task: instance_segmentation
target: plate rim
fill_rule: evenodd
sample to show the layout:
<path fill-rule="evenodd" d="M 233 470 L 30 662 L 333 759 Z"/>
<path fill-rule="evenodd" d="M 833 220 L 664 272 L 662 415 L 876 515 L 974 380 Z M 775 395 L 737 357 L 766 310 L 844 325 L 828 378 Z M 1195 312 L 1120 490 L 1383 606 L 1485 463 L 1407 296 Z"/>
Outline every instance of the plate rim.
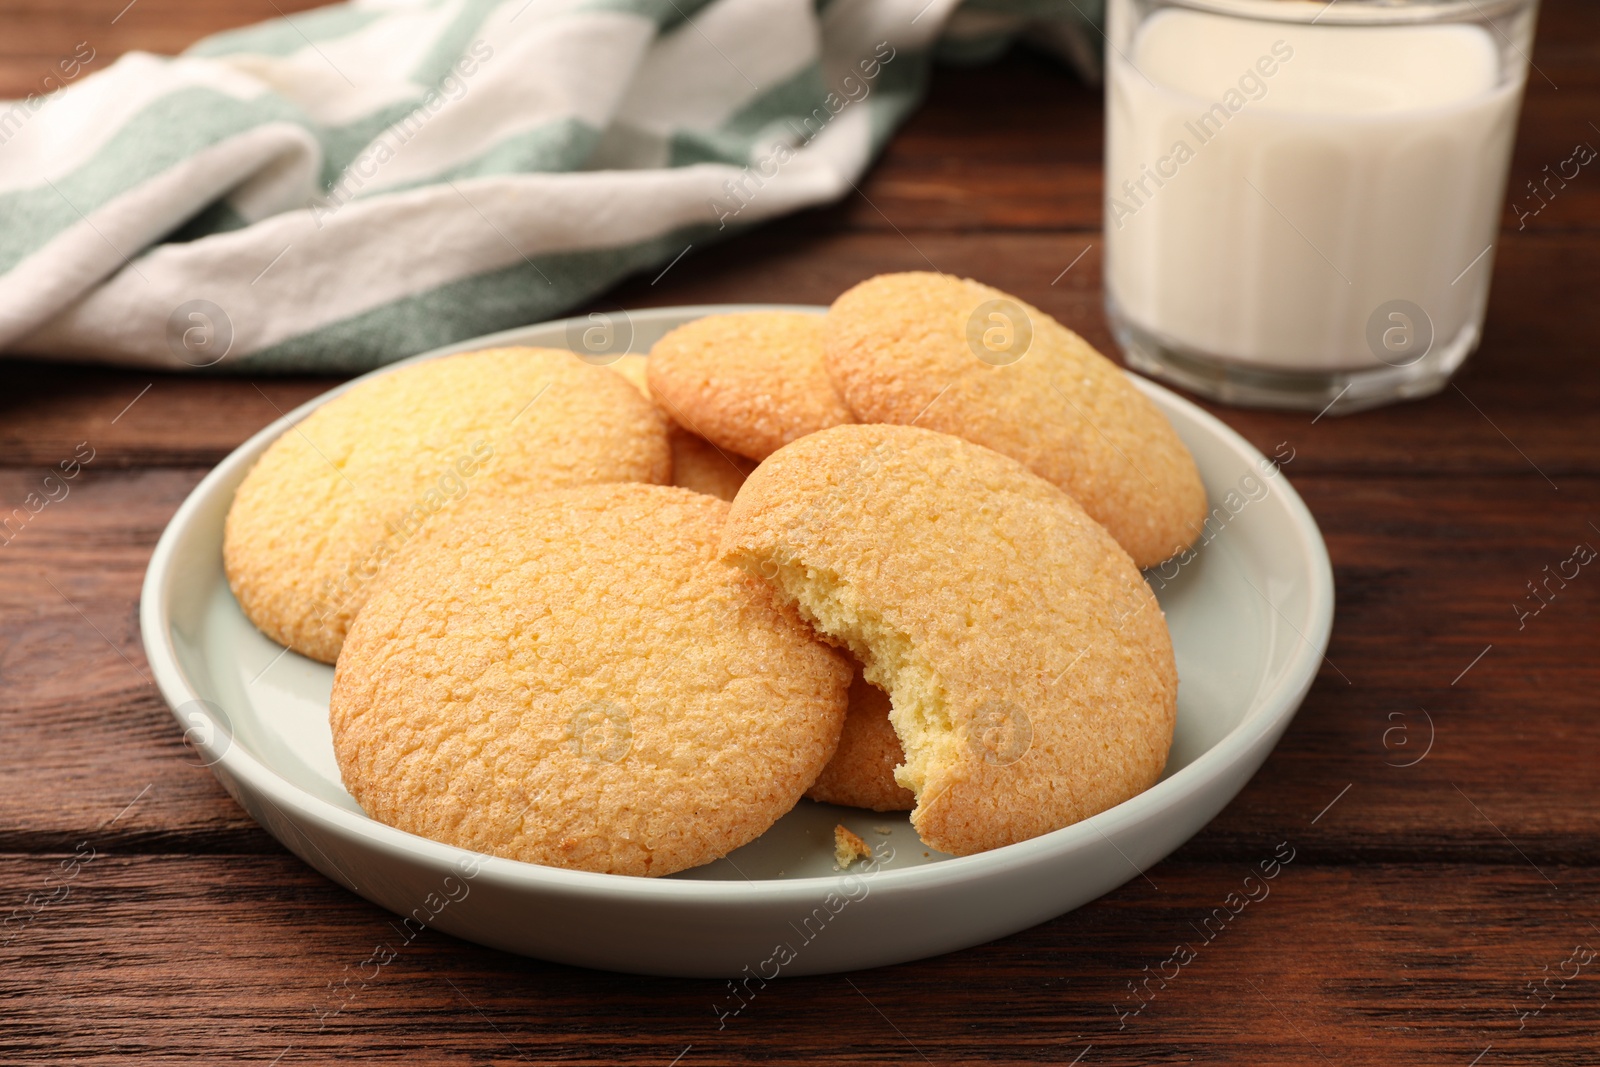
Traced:
<path fill-rule="evenodd" d="M 1186 803 L 1241 762 L 1266 738 L 1288 726 L 1315 680 L 1331 637 L 1335 600 L 1331 563 L 1319 526 L 1286 475 L 1274 478 L 1311 572 L 1306 611 L 1312 623 L 1273 688 L 1253 701 L 1257 709 L 1183 768 L 1118 805 L 1061 829 L 998 849 L 907 868 L 880 869 L 870 876 L 875 891 L 909 891 L 956 886 L 1073 852 L 1096 835 L 1110 837 Z M 556 868 L 480 853 L 408 833 L 306 792 L 232 740 L 224 724 L 213 722 L 199 746 L 226 789 L 228 776 L 265 800 L 288 820 L 307 819 L 335 837 L 354 838 L 400 862 L 426 861 L 440 867 L 472 863 L 480 877 L 509 888 L 592 899 L 663 904 L 732 904 L 812 901 L 858 873 L 741 881 L 651 878 Z M 460 341 L 390 363 L 344 381 L 284 413 L 229 452 L 186 496 L 158 538 L 141 586 L 139 613 L 142 643 L 159 692 L 179 725 L 189 731 L 196 725 L 177 709 L 208 699 L 195 690 L 181 664 L 172 634 L 170 583 L 181 565 L 176 549 L 198 513 L 238 467 L 254 462 L 260 451 L 323 404 L 369 378 L 457 352 L 517 344 L 530 332 L 591 322 L 586 314 L 518 327 Z M 1154 402 L 1185 414 L 1248 462 L 1267 458 L 1239 433 L 1195 403 L 1165 387 L 1124 369 L 1132 383 Z M 737 311 L 786 310 L 822 313 L 827 307 L 801 304 L 743 303 L 660 306 L 622 312 L 630 317 L 688 319 Z"/>

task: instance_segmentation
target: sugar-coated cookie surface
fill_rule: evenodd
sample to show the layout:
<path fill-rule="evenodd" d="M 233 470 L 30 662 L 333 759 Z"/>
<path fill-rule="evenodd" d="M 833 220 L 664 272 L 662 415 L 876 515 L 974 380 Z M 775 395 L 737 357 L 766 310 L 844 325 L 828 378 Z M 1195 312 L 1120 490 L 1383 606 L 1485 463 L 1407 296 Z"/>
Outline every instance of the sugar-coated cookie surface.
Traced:
<path fill-rule="evenodd" d="M 731 502 L 756 462 L 736 453 L 718 448 L 699 436 L 681 427 L 667 413 L 663 413 L 669 424 L 669 439 L 673 460 L 672 484 Z M 609 366 L 634 384 L 645 397 L 653 400 L 647 381 L 646 357 L 639 354 L 628 354 Z"/>
<path fill-rule="evenodd" d="M 792 807 L 834 751 L 846 705 L 850 667 L 759 581 L 717 560 L 716 547 L 729 505 L 687 490 L 634 484 L 591 486 L 526 497 L 498 509 L 484 501 L 401 556 L 354 624 L 337 666 L 330 710 L 335 749 L 346 787 L 370 816 L 400 829 L 466 848 L 540 864 L 619 874 L 661 875 L 708 862 L 753 839 Z"/>
<path fill-rule="evenodd" d="M 716 447 L 706 440 L 675 425 L 668 433 L 673 460 L 673 484 L 729 502 L 733 500 L 749 473 L 754 470 L 757 462 Z"/>
<path fill-rule="evenodd" d="M 544 489 L 603 482 L 669 480 L 671 463 L 665 420 L 622 379 L 585 364 L 570 353 L 544 349 L 509 348 L 454 355 L 411 365 L 369 379 L 323 405 L 271 445 L 241 483 L 225 523 L 224 563 L 231 587 L 245 614 L 270 638 L 316 660 L 334 662 L 349 627 L 388 560 L 424 530 L 446 522 L 460 500 L 510 487 Z"/>
<path fill-rule="evenodd" d="M 917 795 L 911 822 L 928 845 L 966 855 L 1034 837 L 1103 811 L 1154 784 L 1166 761 L 1175 721 L 1177 680 L 1171 644 L 1159 605 L 1125 550 L 1071 498 L 1012 459 L 958 438 L 912 427 L 856 424 L 802 438 L 763 462 L 734 501 L 722 540 L 723 557 L 768 580 L 820 630 L 847 645 L 864 663 L 866 678 L 891 693 L 893 724 L 907 758 L 896 779 Z"/>
<path fill-rule="evenodd" d="M 784 311 L 755 311 L 709 316 L 679 326 L 653 345 L 647 365 L 651 393 L 674 420 L 719 447 L 759 461 L 792 440 L 818 430 L 855 421 L 831 382 L 822 360 L 822 319 L 818 315 Z"/>
<path fill-rule="evenodd" d="M 894 769 L 904 762 L 904 752 L 889 717 L 890 701 L 887 694 L 865 680 L 858 665 L 849 690 L 849 703 L 838 746 L 833 756 L 806 793 L 807 797 L 817 801 L 882 811 L 908 811 L 915 807 L 915 795 L 895 780 Z"/>
<path fill-rule="evenodd" d="M 1046 313 L 989 286 L 952 276 L 919 272 L 881 275 L 856 285 L 836 299 L 827 317 L 824 345 L 827 372 L 859 422 L 914 425 L 954 434 L 1014 458 L 1073 497 L 1117 539 L 1141 568 L 1158 563 L 1191 544 L 1206 513 L 1206 496 L 1193 460 L 1162 413 L 1108 360 Z"/>

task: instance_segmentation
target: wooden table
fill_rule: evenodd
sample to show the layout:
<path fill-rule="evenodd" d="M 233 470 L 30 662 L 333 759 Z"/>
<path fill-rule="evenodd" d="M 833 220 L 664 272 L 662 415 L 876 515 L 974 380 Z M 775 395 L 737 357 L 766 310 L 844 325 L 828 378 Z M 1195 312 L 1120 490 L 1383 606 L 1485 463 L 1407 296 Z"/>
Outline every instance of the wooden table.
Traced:
<path fill-rule="evenodd" d="M 902 967 L 781 982 L 720 1031 L 712 1011 L 723 984 L 601 974 L 513 957 L 427 932 L 322 1027 L 318 1014 L 337 985 L 391 932 L 391 916 L 318 876 L 254 825 L 206 772 L 186 764 L 177 729 L 148 679 L 135 618 L 140 579 L 159 531 L 207 468 L 283 409 L 330 386 L 321 379 L 245 381 L 0 362 L 0 499 L 7 511 L 84 442 L 95 457 L 71 488 L 0 551 L 0 913 L 56 895 L 0 954 L 0 1062 L 310 1062 L 707 1064 L 775 1060 L 824 1063 L 1162 1062 L 1468 1064 L 1600 1062 L 1600 775 L 1599 571 L 1587 567 L 1533 616 L 1529 590 L 1586 542 L 1600 547 L 1600 376 L 1594 372 L 1600 272 L 1600 172 L 1586 170 L 1522 230 L 1507 211 L 1484 346 L 1453 387 L 1427 401 L 1346 418 L 1213 409 L 1269 454 L 1285 441 L 1295 454 L 1287 472 L 1322 524 L 1335 565 L 1339 611 L 1327 665 L 1283 743 L 1233 805 L 1167 861 L 1090 906 L 997 943 Z M 767 300 L 822 302 L 871 272 L 937 266 L 1018 292 L 1113 351 L 1100 303 L 1101 97 L 1046 61 L 1015 53 L 992 67 L 936 70 L 929 98 L 853 199 L 685 258 L 657 286 L 633 280 L 606 298 L 624 306 Z M 79 40 L 91 40 L 102 64 L 128 48 L 174 51 L 204 32 L 273 16 L 274 0 L 143 0 L 112 22 L 127 0 L 0 2 L 0 96 L 22 96 Z M 1511 178 L 1513 191 L 1600 133 L 1600 6 L 1549 0 Z M 1249 906 L 1136 1015 L 1133 991 L 1283 841 L 1296 856 L 1265 899 Z"/>

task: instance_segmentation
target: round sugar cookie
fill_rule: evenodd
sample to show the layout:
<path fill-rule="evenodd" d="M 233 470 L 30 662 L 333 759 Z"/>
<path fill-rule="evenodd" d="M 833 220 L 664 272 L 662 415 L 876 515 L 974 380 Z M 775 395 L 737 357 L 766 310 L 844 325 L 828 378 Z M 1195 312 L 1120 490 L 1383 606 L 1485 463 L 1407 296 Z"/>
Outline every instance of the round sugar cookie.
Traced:
<path fill-rule="evenodd" d="M 911 427 L 859 425 L 834 428 L 802 439 L 769 457 L 748 480 L 732 506 L 722 540 L 722 557 L 771 582 L 817 629 L 848 646 L 864 664 L 865 677 L 891 695 L 890 717 L 907 757 L 895 778 L 917 796 L 912 822 L 926 844 L 953 854 L 969 854 L 1031 838 L 1079 821 L 1131 797 L 1155 782 L 1166 761 L 1175 722 L 1177 679 L 1171 645 L 1159 604 L 1125 550 L 1070 497 L 1009 458 L 956 437 Z"/>
<path fill-rule="evenodd" d="M 604 482 L 667 482 L 671 463 L 665 420 L 630 385 L 562 351 L 528 348 L 508 348 L 453 355 L 407 366 L 370 379 L 329 401 L 274 441 L 236 491 L 225 525 L 224 564 L 233 592 L 246 616 L 273 640 L 314 659 L 333 663 L 347 631 L 389 558 L 425 529 L 444 522 L 463 498 L 514 488 L 523 491 Z"/>
<path fill-rule="evenodd" d="M 874 276 L 836 299 L 826 318 L 825 363 L 834 383 L 859 422 L 910 425 L 954 434 L 1014 458 L 1073 497 L 1117 539 L 1140 567 L 1152 566 L 1192 544 L 1206 513 L 1206 495 L 1192 458 L 1165 417 L 1118 368 L 1077 335 L 1040 310 L 987 285 L 947 275 L 915 272 Z"/>
<path fill-rule="evenodd" d="M 889 719 L 890 701 L 888 695 L 864 679 L 858 663 L 850 686 L 847 712 L 835 753 L 805 795 L 812 800 L 879 811 L 908 811 L 915 807 L 915 795 L 895 781 L 894 769 L 904 762 L 904 751 Z"/>
<path fill-rule="evenodd" d="M 717 448 L 708 441 L 675 425 L 668 433 L 673 459 L 673 484 L 726 501 L 731 501 L 756 465 L 755 461 Z"/>
<path fill-rule="evenodd" d="M 673 459 L 673 485 L 731 501 L 747 476 L 757 463 L 741 455 L 717 448 L 703 438 L 679 426 L 670 416 L 662 412 L 669 424 L 669 442 Z M 645 355 L 629 354 L 609 366 L 634 384 L 645 397 L 653 400 L 648 386 Z"/>
<path fill-rule="evenodd" d="M 793 806 L 833 752 L 844 715 L 850 668 L 760 582 L 715 558 L 728 504 L 679 488 L 625 484 L 587 486 L 475 506 L 400 556 L 352 627 L 337 666 L 329 711 L 335 752 L 345 784 L 369 816 L 403 830 L 476 851 L 552 866 L 618 874 L 663 875 L 711 861 L 755 838 Z"/>
<path fill-rule="evenodd" d="M 650 390 L 659 405 L 683 426 L 721 448 L 758 461 L 789 442 L 821 429 L 855 421 L 831 382 L 822 362 L 822 317 L 812 314 L 782 311 L 753 311 L 708 316 L 675 328 L 652 347 L 647 365 Z"/>

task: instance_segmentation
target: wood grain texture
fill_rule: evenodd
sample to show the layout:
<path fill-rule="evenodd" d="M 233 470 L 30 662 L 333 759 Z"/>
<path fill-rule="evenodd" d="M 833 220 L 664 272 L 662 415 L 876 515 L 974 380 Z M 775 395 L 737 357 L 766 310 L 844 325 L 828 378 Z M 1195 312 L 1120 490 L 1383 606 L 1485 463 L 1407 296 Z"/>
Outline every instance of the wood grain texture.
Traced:
<path fill-rule="evenodd" d="M 1190 1062 L 1464 1065 L 1491 1044 L 1498 1063 L 1585 1063 L 1600 1019 L 1600 986 L 1591 967 L 1536 1001 L 1525 985 L 1561 971 L 1575 946 L 1597 944 L 1581 908 L 1600 888 L 1594 869 L 1513 865 L 1326 865 L 1292 832 L 1259 834 L 1249 859 L 1238 864 L 1166 862 L 1116 894 L 1021 934 L 955 955 L 848 975 L 785 979 L 758 990 L 739 1014 L 720 1021 L 712 1006 L 731 1002 L 724 982 L 611 975 L 511 957 L 428 930 L 407 942 L 391 915 L 323 882 L 291 857 L 96 856 L 67 878 L 56 856 L 0 857 L 0 880 L 64 898 L 41 909 L 4 950 L 16 963 L 0 971 L 0 1001 L 8 1006 L 0 1053 L 5 1062 L 251 1062 L 289 1067 L 355 1057 L 374 1063 L 497 1064 L 682 1064 L 1061 1063 L 1136 1064 Z M 1223 924 L 1213 917 L 1258 861 L 1275 854 L 1294 859 Z M 396 954 L 387 966 L 361 966 L 380 945 Z M 1188 963 L 1162 967 L 1182 945 Z"/>
<path fill-rule="evenodd" d="M 317 876 L 254 825 L 188 753 L 149 679 L 136 625 L 139 582 L 160 529 L 208 468 L 260 427 L 331 385 L 332 379 L 192 377 L 0 360 L 0 988 L 0 1063 L 434 1062 L 439 1064 L 857 1062 L 1592 1064 L 1600 1010 L 1591 966 L 1533 1015 L 1527 984 L 1550 976 L 1579 944 L 1600 949 L 1600 782 L 1595 714 L 1600 683 L 1600 578 L 1584 573 L 1531 616 L 1527 589 L 1582 541 L 1600 545 L 1600 376 L 1593 367 L 1600 269 L 1600 172 L 1585 171 L 1535 216 L 1518 219 L 1518 190 L 1585 140 L 1599 146 L 1600 7 L 1561 0 L 1545 4 L 1498 250 L 1487 338 L 1454 387 L 1429 400 L 1343 419 L 1211 408 L 1263 450 L 1294 449 L 1287 475 L 1321 522 L 1334 563 L 1339 610 L 1327 665 L 1282 743 L 1236 801 L 1171 859 L 1086 908 L 991 945 L 897 968 L 776 983 L 721 1030 L 712 1011 L 721 983 L 628 978 L 519 959 L 426 932 L 334 1015 L 335 993 L 378 943 L 397 939 L 392 917 Z M 936 70 L 928 99 L 851 199 L 690 253 L 660 280 L 631 279 L 596 304 L 641 307 L 708 301 L 826 301 L 875 271 L 929 268 L 974 275 L 1033 301 L 1112 353 L 1100 293 L 1101 97 L 1040 57 L 1016 51 L 995 66 Z M 314 5 L 310 0 L 0 2 L 0 95 L 23 96 L 80 40 L 94 45 L 98 69 L 129 48 L 173 52 L 206 33 Z M 1281 840 L 1298 850 L 1293 864 L 1212 943 L 1195 928 Z M 86 448 L 94 453 L 66 496 L 19 521 L 15 512 L 51 469 Z M 1138 1012 L 1133 989 L 1180 945 L 1197 946 L 1195 958 Z M 62 862 L 82 842 L 96 856 L 64 884 Z"/>

